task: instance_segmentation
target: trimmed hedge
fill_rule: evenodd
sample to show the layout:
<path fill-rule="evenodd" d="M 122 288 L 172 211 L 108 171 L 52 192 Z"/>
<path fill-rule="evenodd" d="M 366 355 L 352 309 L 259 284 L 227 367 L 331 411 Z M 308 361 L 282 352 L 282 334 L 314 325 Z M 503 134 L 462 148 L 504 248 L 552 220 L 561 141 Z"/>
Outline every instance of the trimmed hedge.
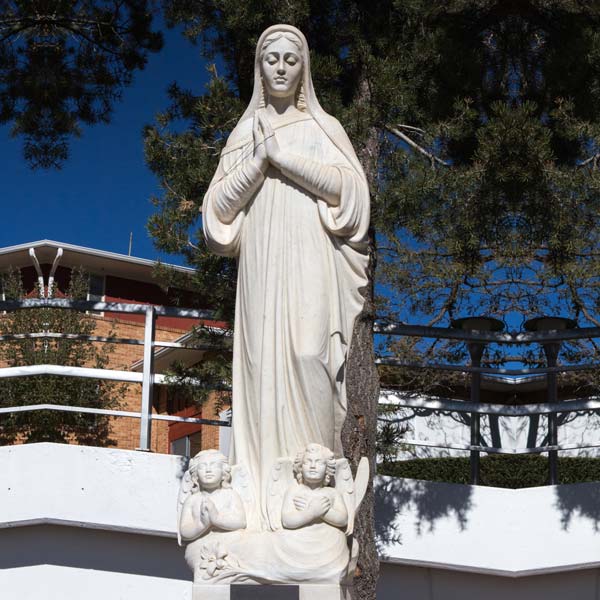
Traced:
<path fill-rule="evenodd" d="M 548 459 L 542 456 L 526 455 L 513 456 L 482 456 L 480 464 L 480 473 L 481 485 L 514 489 L 541 486 L 548 484 Z M 378 474 L 431 481 L 468 484 L 470 479 L 470 463 L 467 457 L 461 458 L 427 458 L 383 463 L 378 465 Z M 559 483 L 564 484 L 600 481 L 600 458 L 574 457 L 558 457 L 558 471 Z"/>

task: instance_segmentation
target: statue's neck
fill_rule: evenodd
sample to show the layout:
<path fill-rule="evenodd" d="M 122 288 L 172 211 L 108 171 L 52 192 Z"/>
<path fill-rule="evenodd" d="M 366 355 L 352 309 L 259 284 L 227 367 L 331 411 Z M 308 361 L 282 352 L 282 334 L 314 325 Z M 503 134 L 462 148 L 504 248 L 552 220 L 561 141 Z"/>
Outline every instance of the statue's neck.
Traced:
<path fill-rule="evenodd" d="M 301 112 L 295 107 L 295 101 L 294 94 L 288 97 L 282 98 L 273 97 L 269 96 L 266 110 L 269 117 L 274 117 L 286 115 L 286 116 Z"/>
<path fill-rule="evenodd" d="M 305 481 L 304 480 L 303 484 L 305 487 L 312 491 L 323 488 L 324 487 L 324 482 L 313 483 L 309 483 Z"/>

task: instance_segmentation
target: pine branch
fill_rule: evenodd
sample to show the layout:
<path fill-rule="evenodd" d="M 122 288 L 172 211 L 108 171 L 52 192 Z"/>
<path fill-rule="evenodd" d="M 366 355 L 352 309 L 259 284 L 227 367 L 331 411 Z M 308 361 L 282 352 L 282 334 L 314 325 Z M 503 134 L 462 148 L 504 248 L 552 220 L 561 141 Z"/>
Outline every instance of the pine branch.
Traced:
<path fill-rule="evenodd" d="M 423 129 L 416 127 L 402 124 L 398 124 L 396 127 L 403 130 L 411 131 L 420 135 L 424 136 L 426 133 Z"/>
<path fill-rule="evenodd" d="M 590 312 L 587 308 L 585 302 L 583 302 L 574 284 L 570 278 L 568 281 L 568 286 L 572 296 L 575 305 L 577 309 L 581 311 L 585 317 L 587 319 L 597 327 L 600 327 L 600 320 L 596 319 Z"/>
<path fill-rule="evenodd" d="M 443 166 L 450 167 L 450 163 L 447 162 L 434 155 L 423 147 L 418 144 L 413 140 L 405 134 L 401 132 L 398 128 L 389 125 L 385 127 L 386 130 L 399 138 L 406 143 L 411 147 L 416 150 L 431 161 L 433 167 L 436 163 Z"/>

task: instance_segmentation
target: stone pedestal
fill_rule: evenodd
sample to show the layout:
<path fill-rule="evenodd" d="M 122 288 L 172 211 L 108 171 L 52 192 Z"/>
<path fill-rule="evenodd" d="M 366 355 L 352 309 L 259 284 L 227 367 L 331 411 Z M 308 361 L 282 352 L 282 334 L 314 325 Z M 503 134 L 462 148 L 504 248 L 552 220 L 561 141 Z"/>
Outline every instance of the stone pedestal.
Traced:
<path fill-rule="evenodd" d="M 193 584 L 192 600 L 230 600 L 230 585 L 205 585 Z"/>
<path fill-rule="evenodd" d="M 336 584 L 313 584 L 291 585 L 258 585 L 246 584 L 224 585 L 194 584 L 192 600 L 350 600 L 350 595 L 348 589 Z"/>
<path fill-rule="evenodd" d="M 349 589 L 347 587 L 334 584 L 308 584 L 299 586 L 299 600 L 351 600 Z"/>

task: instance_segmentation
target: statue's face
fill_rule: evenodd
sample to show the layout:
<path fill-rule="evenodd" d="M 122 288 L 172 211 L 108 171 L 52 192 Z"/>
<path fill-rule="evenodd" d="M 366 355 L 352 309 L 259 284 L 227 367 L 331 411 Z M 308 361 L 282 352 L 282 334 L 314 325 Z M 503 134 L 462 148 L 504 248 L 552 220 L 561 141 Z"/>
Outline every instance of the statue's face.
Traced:
<path fill-rule="evenodd" d="M 305 483 L 312 484 L 321 484 L 325 479 L 327 466 L 327 462 L 321 452 L 306 452 L 302 465 L 302 477 Z"/>
<path fill-rule="evenodd" d="M 261 61 L 261 71 L 264 84 L 268 95 L 280 98 L 285 98 L 295 94 L 302 72 L 302 58 L 298 46 L 284 36 L 282 36 L 267 47 L 263 54 Z"/>
<path fill-rule="evenodd" d="M 215 457 L 216 458 L 208 458 L 199 463 L 197 467 L 197 475 L 200 486 L 205 489 L 213 489 L 221 485 L 223 478 L 223 466 L 222 461 Z"/>

